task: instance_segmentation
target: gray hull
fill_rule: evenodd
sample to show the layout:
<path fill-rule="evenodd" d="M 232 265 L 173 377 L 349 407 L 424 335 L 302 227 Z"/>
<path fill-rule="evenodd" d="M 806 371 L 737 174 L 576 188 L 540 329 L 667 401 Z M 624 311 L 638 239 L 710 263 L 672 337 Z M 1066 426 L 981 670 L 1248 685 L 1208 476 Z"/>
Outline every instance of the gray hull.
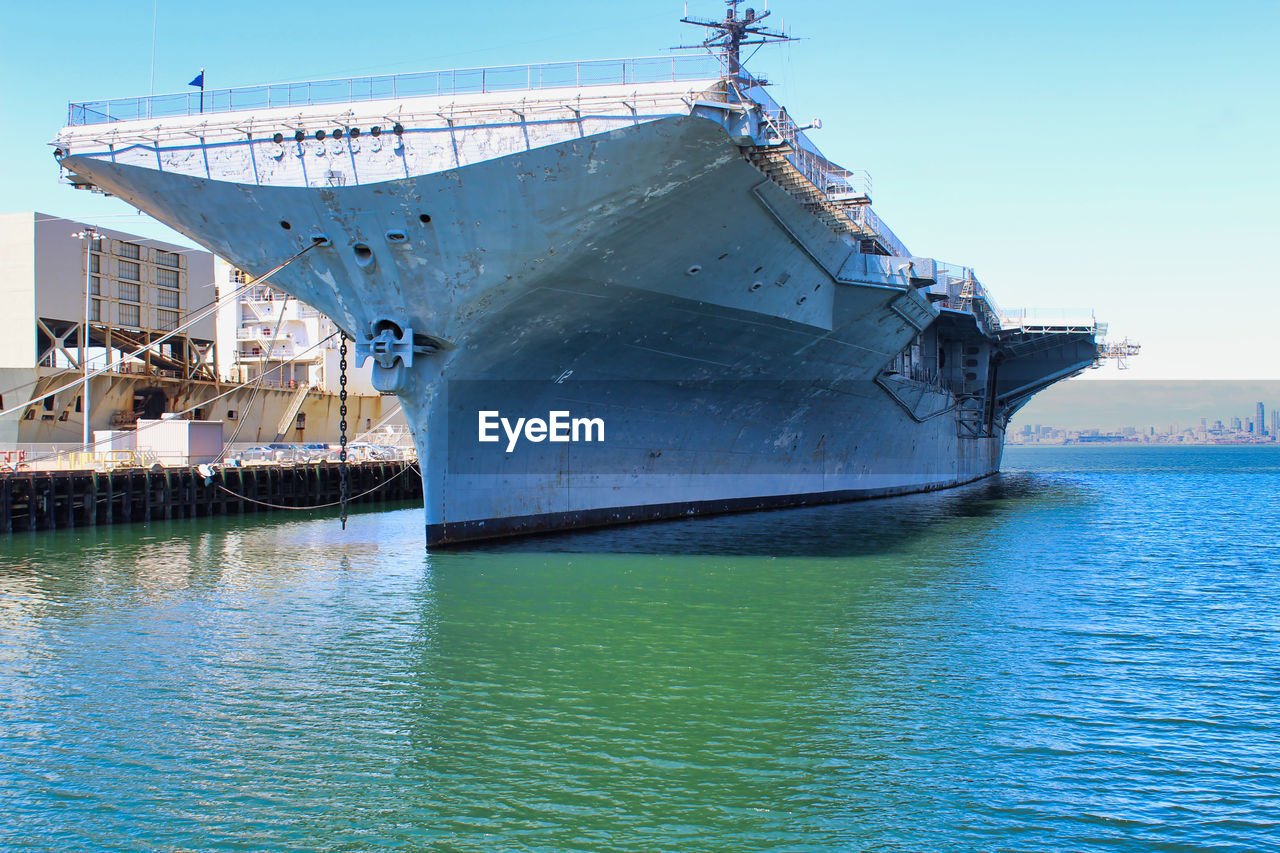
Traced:
<path fill-rule="evenodd" d="M 721 125 L 682 115 L 429 174 L 350 187 L 317 188 L 248 185 L 71 155 L 62 164 L 257 275 L 296 253 L 314 234 L 330 241 L 276 275 L 275 283 L 327 313 L 371 350 L 378 330 L 403 344 L 374 375 L 403 401 L 422 461 L 428 542 L 436 544 L 578 526 L 873 497 L 945 488 L 988 476 L 999 469 L 1005 418 L 1033 392 L 1092 363 L 1094 336 L 1082 333 L 1002 356 L 1001 341 L 970 314 L 941 310 L 902 258 L 866 255 L 743 157 Z M 605 422 L 603 443 L 524 443 L 514 450 L 477 440 L 477 411 L 532 417 L 559 410 Z M 920 376 L 921 349 L 943 370 Z"/>

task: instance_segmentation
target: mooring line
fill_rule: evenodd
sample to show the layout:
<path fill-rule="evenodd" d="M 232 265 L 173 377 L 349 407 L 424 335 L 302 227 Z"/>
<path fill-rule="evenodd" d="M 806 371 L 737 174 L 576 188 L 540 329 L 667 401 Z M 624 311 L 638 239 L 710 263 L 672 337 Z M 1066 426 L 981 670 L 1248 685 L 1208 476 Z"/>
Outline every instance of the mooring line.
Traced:
<path fill-rule="evenodd" d="M 417 471 L 416 466 L 407 463 L 401 470 L 383 482 L 364 492 L 341 500 L 325 504 L 305 506 L 292 506 L 280 505 L 254 499 L 237 493 L 219 484 L 215 484 L 217 488 L 236 498 L 271 508 L 289 510 L 309 510 L 336 507 L 346 502 L 353 501 L 372 493 L 388 485 L 409 470 Z"/>
<path fill-rule="evenodd" d="M 0 411 L 0 417 L 26 408 L 45 399 L 84 384 L 88 380 L 109 372 L 173 337 L 185 331 L 193 325 L 219 310 L 221 304 L 233 296 L 237 297 L 251 287 L 259 284 L 297 260 L 320 244 L 312 242 L 296 254 L 261 277 L 245 283 L 226 296 L 218 299 L 193 313 L 187 315 L 181 324 L 147 344 L 96 370 L 81 378 L 19 404 Z M 38 379 L 3 393 L 8 393 L 39 383 Z M 86 348 L 86 362 L 88 357 Z"/>

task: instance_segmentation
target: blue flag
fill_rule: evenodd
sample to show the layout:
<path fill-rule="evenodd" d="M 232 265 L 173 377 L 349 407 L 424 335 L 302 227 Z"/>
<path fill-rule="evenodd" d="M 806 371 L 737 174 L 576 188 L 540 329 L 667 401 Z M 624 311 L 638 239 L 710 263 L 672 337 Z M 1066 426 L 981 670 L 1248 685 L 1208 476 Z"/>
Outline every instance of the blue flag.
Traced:
<path fill-rule="evenodd" d="M 203 88 L 204 84 L 204 72 L 203 70 L 187 85 L 191 86 Z"/>

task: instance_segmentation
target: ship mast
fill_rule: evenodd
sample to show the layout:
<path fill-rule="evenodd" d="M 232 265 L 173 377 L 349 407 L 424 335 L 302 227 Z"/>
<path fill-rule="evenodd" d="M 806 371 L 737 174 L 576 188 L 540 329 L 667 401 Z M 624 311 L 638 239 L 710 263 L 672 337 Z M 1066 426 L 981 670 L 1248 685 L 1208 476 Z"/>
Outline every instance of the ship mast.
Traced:
<path fill-rule="evenodd" d="M 723 21 L 689 16 L 687 10 L 682 22 L 707 28 L 713 31 L 699 46 L 719 55 L 727 66 L 729 76 L 735 78 L 741 75 L 741 47 L 793 40 L 784 33 L 773 31 L 760 23 L 771 14 L 767 9 L 758 15 L 754 8 L 749 8 L 739 17 L 739 6 L 746 0 L 725 0 L 727 10 Z M 676 49 L 691 49 L 695 46 L 683 46 Z"/>

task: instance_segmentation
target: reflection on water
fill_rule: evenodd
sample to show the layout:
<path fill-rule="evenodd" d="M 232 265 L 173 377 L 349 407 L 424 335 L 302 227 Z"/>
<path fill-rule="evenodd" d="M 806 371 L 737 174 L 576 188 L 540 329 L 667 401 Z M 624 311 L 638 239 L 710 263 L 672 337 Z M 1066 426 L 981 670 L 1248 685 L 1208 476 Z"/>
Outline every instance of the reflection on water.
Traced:
<path fill-rule="evenodd" d="M 12 538 L 0 549 L 0 845 L 53 849 L 826 850 L 1266 849 L 1280 819 L 1275 785 L 1280 734 L 1276 510 L 1274 458 L 1214 456 L 1211 448 L 1181 457 L 1112 458 L 1100 467 L 1070 451 L 1011 452 L 1006 475 L 962 490 L 884 501 L 574 533 L 426 555 L 420 509 L 355 515 L 344 534 L 332 518 L 188 521 Z"/>

